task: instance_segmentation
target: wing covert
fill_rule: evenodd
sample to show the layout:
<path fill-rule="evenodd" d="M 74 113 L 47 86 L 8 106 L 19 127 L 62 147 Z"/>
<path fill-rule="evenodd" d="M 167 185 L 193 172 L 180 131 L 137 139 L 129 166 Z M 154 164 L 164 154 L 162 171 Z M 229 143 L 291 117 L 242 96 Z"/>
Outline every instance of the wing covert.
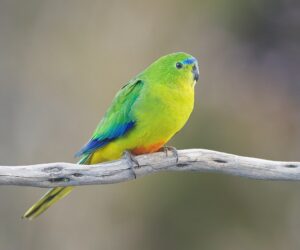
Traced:
<path fill-rule="evenodd" d="M 134 80 L 123 86 L 121 90 L 117 94 L 114 99 L 111 105 L 100 122 L 88 143 L 78 152 L 74 155 L 77 157 L 84 156 L 92 153 L 98 149 L 105 146 L 110 142 L 124 135 L 134 127 L 136 123 L 135 117 L 131 111 L 133 105 L 139 96 L 143 86 L 143 81 L 139 80 Z"/>

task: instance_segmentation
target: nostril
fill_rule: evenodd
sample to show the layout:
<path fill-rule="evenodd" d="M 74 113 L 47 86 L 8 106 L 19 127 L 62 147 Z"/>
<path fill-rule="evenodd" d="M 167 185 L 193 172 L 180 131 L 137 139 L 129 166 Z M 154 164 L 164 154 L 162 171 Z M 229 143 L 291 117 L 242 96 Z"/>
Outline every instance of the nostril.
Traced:
<path fill-rule="evenodd" d="M 197 69 L 196 65 L 193 65 L 192 70 L 194 71 L 198 70 Z"/>

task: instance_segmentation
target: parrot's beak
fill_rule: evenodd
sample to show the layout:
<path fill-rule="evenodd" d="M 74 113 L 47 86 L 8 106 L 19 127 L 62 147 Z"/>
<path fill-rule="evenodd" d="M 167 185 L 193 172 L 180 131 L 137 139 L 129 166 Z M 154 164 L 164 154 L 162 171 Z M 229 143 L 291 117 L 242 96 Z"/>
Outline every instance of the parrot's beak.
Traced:
<path fill-rule="evenodd" d="M 197 65 L 195 63 L 192 68 L 192 71 L 194 78 L 195 81 L 198 81 L 199 77 L 199 70 Z"/>

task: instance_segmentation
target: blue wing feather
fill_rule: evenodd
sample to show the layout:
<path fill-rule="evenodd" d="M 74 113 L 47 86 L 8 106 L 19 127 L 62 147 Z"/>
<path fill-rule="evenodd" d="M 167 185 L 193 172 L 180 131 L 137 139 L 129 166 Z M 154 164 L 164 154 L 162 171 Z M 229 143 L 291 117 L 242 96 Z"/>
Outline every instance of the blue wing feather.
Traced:
<path fill-rule="evenodd" d="M 79 157 L 83 155 L 89 154 L 102 147 L 103 147 L 113 140 L 124 135 L 127 132 L 135 125 L 135 122 L 133 121 L 129 121 L 131 122 L 125 124 L 121 124 L 115 127 L 107 137 L 92 138 L 80 151 L 75 154 L 75 157 Z"/>
<path fill-rule="evenodd" d="M 143 85 L 143 81 L 139 80 L 134 80 L 125 85 L 116 96 L 111 106 L 104 117 L 101 121 L 97 128 L 92 137 L 88 142 L 80 151 L 75 154 L 76 157 L 85 156 L 91 154 L 97 150 L 103 147 L 112 141 L 116 139 L 125 135 L 129 131 L 133 128 L 136 123 L 135 118 L 131 111 L 131 107 L 135 102 L 138 97 Z"/>

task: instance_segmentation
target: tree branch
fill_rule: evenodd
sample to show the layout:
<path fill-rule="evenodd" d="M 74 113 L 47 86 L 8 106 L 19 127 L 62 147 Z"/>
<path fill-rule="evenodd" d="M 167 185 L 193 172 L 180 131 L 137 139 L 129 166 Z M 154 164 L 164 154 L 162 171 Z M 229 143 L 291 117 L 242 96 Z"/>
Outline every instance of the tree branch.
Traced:
<path fill-rule="evenodd" d="M 208 172 L 221 173 L 245 177 L 253 179 L 270 180 L 300 180 L 300 162 L 290 162 L 272 161 L 235 155 L 203 149 L 192 149 L 188 150 L 178 150 L 178 162 L 176 162 L 176 158 L 170 150 L 167 155 L 163 152 L 161 152 L 135 157 L 139 163 L 140 168 L 131 168 L 126 159 L 122 159 L 115 161 L 107 162 L 95 165 L 82 165 L 66 163 L 53 163 L 22 166 L 0 166 L 0 185 L 10 185 L 40 187 L 49 188 L 49 187 L 106 184 L 118 183 L 128 181 L 143 176 L 162 171 L 179 171 Z"/>

